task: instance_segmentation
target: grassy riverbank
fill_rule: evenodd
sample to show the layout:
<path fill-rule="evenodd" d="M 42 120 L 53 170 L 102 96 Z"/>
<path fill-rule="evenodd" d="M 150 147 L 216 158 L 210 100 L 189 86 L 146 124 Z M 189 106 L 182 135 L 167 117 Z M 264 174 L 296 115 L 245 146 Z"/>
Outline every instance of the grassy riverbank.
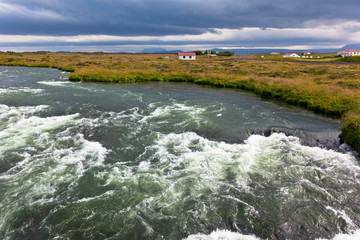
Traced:
<path fill-rule="evenodd" d="M 314 112 L 343 120 L 342 133 L 342 138 L 360 152 L 360 64 L 355 63 L 327 62 L 312 62 L 308 61 L 294 62 L 263 60 L 239 59 L 239 57 L 209 57 L 201 56 L 195 61 L 177 61 L 175 55 L 167 54 L 171 59 L 165 60 L 165 54 L 123 54 L 85 53 L 0 53 L 0 65 L 13 66 L 44 67 L 52 67 L 71 72 L 70 81 L 94 81 L 112 83 L 154 81 L 169 81 L 184 82 L 221 87 L 241 89 L 251 91 L 267 99 L 272 99 L 309 109 Z"/>

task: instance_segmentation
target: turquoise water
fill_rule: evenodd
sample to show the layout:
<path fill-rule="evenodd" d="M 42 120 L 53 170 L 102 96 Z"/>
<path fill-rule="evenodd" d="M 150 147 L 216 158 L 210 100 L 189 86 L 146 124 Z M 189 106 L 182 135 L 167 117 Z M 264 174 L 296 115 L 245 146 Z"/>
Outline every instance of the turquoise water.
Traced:
<path fill-rule="evenodd" d="M 0 239 L 187 239 L 246 239 L 331 239 L 334 235 L 358 238 L 360 221 L 360 165 L 349 147 L 339 144 L 339 122 L 321 117 L 300 109 L 263 101 L 250 93 L 201 87 L 193 85 L 164 83 L 122 84 L 73 83 L 68 81 L 67 73 L 52 69 L 16 68 L 0 67 Z"/>

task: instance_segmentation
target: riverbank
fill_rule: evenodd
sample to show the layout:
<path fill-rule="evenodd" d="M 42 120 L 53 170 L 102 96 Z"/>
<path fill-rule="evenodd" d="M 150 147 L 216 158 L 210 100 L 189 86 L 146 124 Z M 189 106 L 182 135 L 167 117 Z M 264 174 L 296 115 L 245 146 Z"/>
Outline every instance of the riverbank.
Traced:
<path fill-rule="evenodd" d="M 253 92 L 265 99 L 271 99 L 308 109 L 316 113 L 335 118 L 341 118 L 343 123 L 341 136 L 344 141 L 360 152 L 360 64 L 326 64 L 318 65 L 307 62 L 284 62 L 244 60 L 233 57 L 230 62 L 228 57 L 200 57 L 195 61 L 177 61 L 175 55 L 155 54 L 124 54 L 86 53 L 53 53 L 42 52 L 38 53 L 0 53 L 0 65 L 13 66 L 42 67 L 51 67 L 71 72 L 69 79 L 73 81 L 116 83 L 154 81 L 185 82 L 216 87 L 240 89 Z M 170 59 L 165 59 L 165 56 L 170 56 Z"/>

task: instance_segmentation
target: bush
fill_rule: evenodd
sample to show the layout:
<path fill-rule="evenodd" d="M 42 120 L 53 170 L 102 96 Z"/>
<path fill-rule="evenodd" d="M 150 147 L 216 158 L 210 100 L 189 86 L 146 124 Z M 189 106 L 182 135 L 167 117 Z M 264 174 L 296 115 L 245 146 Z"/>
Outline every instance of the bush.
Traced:
<path fill-rule="evenodd" d="M 218 52 L 217 55 L 220 56 L 233 56 L 236 54 L 234 52 L 226 51 L 222 52 Z"/>
<path fill-rule="evenodd" d="M 195 53 L 197 55 L 203 55 L 203 52 L 199 50 L 194 51 L 192 52 Z"/>
<path fill-rule="evenodd" d="M 352 146 L 359 152 L 360 152 L 360 117 L 357 117 L 344 122 L 341 129 L 342 132 L 340 136 L 343 141 Z"/>

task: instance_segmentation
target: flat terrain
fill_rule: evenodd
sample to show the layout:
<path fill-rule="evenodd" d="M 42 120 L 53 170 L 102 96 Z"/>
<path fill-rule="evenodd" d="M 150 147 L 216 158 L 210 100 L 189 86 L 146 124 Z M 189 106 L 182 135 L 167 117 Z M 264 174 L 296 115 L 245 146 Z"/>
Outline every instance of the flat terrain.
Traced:
<path fill-rule="evenodd" d="M 198 56 L 197 61 L 179 61 L 174 54 L 117 54 L 95 53 L 49 53 L 45 52 L 31 53 L 8 53 L 0 53 L 0 64 L 10 66 L 51 67 L 73 72 L 70 76 L 70 80 L 77 81 L 95 81 L 112 83 L 125 82 L 154 81 L 178 81 L 222 87 L 237 88 L 252 91 L 264 98 L 272 99 L 306 108 L 317 113 L 336 118 L 341 118 L 343 122 L 342 135 L 345 141 L 360 151 L 360 64 L 354 63 L 328 61 L 303 60 L 299 61 L 274 59 L 255 59 L 249 58 L 243 59 L 238 56 L 230 57 L 214 57 Z M 171 59 L 164 59 L 168 55 Z"/>

